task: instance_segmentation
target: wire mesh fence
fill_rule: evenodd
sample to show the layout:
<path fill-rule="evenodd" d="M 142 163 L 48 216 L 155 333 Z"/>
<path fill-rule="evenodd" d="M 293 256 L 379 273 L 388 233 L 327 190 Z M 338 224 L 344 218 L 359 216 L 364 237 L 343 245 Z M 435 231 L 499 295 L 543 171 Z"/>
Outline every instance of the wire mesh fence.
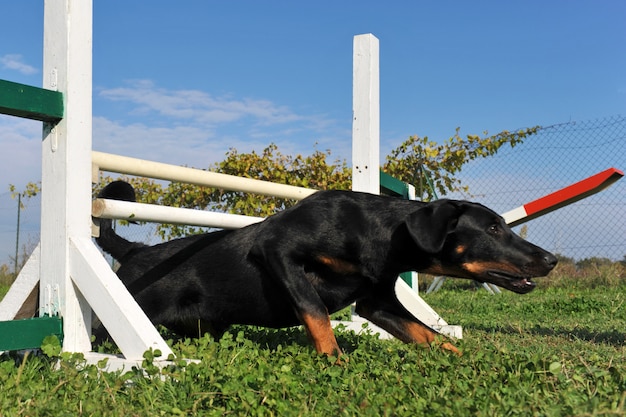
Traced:
<path fill-rule="evenodd" d="M 0 247 L 2 251 L 0 254 L 0 277 L 1 277 L 20 268 L 37 244 L 39 240 L 40 228 L 40 196 L 36 196 L 29 198 L 25 198 L 20 201 L 12 196 L 10 192 L 0 193 Z"/>
<path fill-rule="evenodd" d="M 480 202 L 502 213 L 562 188 L 611 167 L 626 169 L 626 116 L 615 116 L 602 119 L 586 121 L 575 121 L 544 127 L 513 149 L 503 149 L 493 157 L 472 161 L 464 167 L 460 176 L 463 183 L 469 186 L 470 195 L 447 195 L 453 198 L 465 198 Z M 597 194 L 517 227 L 519 233 L 524 226 L 524 233 L 530 241 L 559 254 L 579 260 L 590 258 L 606 258 L 616 261 L 626 259 L 626 179 Z M 16 258 L 19 265 L 39 241 L 40 204 L 39 196 L 23 200 L 23 208 L 18 211 L 18 202 L 7 192 L 0 196 L 0 263 L 5 270 L 12 271 Z M 154 224 L 119 227 L 119 233 L 131 240 L 152 243 L 159 242 Z"/>
<path fill-rule="evenodd" d="M 626 116 L 615 116 L 596 120 L 574 121 L 540 128 L 539 133 L 528 138 L 521 144 L 512 149 L 503 149 L 493 157 L 473 161 L 463 168 L 460 179 L 469 186 L 470 196 L 462 196 L 482 203 L 502 213 L 565 187 L 611 167 L 622 170 L 626 169 Z M 560 209 L 515 228 L 518 232 L 524 226 L 528 239 L 556 253 L 579 260 L 594 257 L 622 260 L 626 254 L 626 180 L 620 180 L 607 189 L 571 205 Z"/>

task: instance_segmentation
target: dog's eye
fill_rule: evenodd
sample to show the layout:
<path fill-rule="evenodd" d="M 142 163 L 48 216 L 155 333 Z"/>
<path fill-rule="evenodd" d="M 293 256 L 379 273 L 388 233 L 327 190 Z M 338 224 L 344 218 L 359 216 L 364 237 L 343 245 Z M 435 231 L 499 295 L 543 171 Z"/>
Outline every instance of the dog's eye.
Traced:
<path fill-rule="evenodd" d="M 501 230 L 499 225 L 498 224 L 494 224 L 490 226 L 489 225 L 488 232 L 491 234 L 499 234 Z"/>

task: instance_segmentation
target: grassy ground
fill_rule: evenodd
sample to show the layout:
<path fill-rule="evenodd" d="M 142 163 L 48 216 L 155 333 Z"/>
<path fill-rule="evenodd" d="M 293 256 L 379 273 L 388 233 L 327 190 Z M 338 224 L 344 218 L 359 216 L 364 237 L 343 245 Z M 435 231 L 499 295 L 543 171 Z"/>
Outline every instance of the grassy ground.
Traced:
<path fill-rule="evenodd" d="M 296 415 L 331 416 L 344 415 L 515 416 L 609 416 L 626 415 L 626 286 L 621 278 L 609 286 L 597 280 L 573 282 L 542 288 L 523 296 L 507 292 L 495 296 L 451 282 L 441 291 L 423 297 L 450 323 L 463 325 L 464 338 L 456 343 L 464 353 L 460 358 L 435 348 L 428 349 L 341 331 L 337 337 L 348 356 L 343 364 L 335 365 L 334 360 L 314 354 L 301 329 L 271 330 L 239 326 L 217 343 L 210 338 L 170 340 L 178 358 L 200 358 L 199 364 L 177 361 L 177 365 L 161 370 L 152 366 L 149 353 L 144 364 L 146 372 L 104 373 L 96 366 L 80 366 L 80 355 L 61 354 L 61 362 L 53 342 L 45 346 L 48 355 L 6 355 L 0 358 L 0 416 L 92 415 L 97 416 L 221 415 Z"/>

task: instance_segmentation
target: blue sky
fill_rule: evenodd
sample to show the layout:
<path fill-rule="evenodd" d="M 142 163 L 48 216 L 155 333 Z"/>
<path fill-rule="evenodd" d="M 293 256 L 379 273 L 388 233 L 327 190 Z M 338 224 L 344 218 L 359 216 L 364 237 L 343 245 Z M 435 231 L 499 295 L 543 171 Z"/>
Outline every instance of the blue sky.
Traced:
<path fill-rule="evenodd" d="M 340 158 L 350 159 L 352 92 L 352 36 L 371 32 L 380 39 L 381 83 L 381 156 L 413 134 L 446 140 L 458 126 L 463 134 L 499 131 L 621 114 L 626 108 L 626 2 L 621 0 L 593 1 L 388 1 L 185 1 L 131 1 L 110 0 L 94 2 L 93 149 L 200 168 L 221 160 L 230 146 L 242 151 L 259 150 L 274 141 L 284 153 L 312 153 L 315 144 Z M 23 0 L 0 2 L 0 79 L 41 86 L 43 1 Z M 40 123 L 1 116 L 0 125 L 0 195 L 10 182 L 20 187 L 40 179 Z"/>

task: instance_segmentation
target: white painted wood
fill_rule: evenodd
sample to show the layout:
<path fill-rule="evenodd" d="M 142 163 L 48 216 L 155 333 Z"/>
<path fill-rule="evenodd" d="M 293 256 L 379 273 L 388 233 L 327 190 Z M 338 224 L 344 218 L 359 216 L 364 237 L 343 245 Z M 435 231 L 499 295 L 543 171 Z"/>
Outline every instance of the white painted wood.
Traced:
<path fill-rule="evenodd" d="M 417 272 L 413 271 L 411 273 L 411 288 L 415 293 L 419 295 L 419 275 Z M 416 200 L 416 191 L 415 186 L 411 184 L 407 184 L 408 192 L 408 199 L 411 200 Z"/>
<path fill-rule="evenodd" d="M 369 333 L 378 334 L 379 339 L 391 339 L 395 337 L 385 330 L 379 327 L 367 320 L 355 314 L 353 314 L 350 321 L 331 321 L 331 325 L 334 329 L 341 325 L 345 330 L 353 331 L 357 334 Z M 462 339 L 462 327 L 453 325 L 432 325 L 431 328 L 439 333 L 458 339 Z"/>
<path fill-rule="evenodd" d="M 142 369 L 143 359 L 131 360 L 119 355 L 104 354 L 92 352 L 86 352 L 84 356 L 86 364 L 92 364 L 97 365 L 102 361 L 106 359 L 106 365 L 101 370 L 104 372 L 124 372 L 131 371 L 133 367 L 140 369 Z M 173 362 L 165 360 L 156 359 L 151 363 L 154 365 L 161 368 L 174 364 Z M 199 363 L 200 361 L 192 359 L 185 359 L 186 362 L 191 363 L 189 362 Z M 160 378 L 165 379 L 166 377 L 162 375 Z"/>
<path fill-rule="evenodd" d="M 352 190 L 357 191 L 368 192 L 376 194 L 380 193 L 380 159 L 379 152 L 380 130 L 380 97 L 379 74 L 379 40 L 371 34 L 354 36 L 353 61 L 353 142 L 352 146 L 353 180 Z M 398 298 L 407 309 L 420 321 L 443 332 L 450 332 L 457 338 L 460 333 L 460 326 L 449 327 L 429 305 L 407 284 L 399 278 L 395 287 Z"/>
<path fill-rule="evenodd" d="M 429 287 L 426 292 L 427 294 L 438 291 L 442 286 L 446 279 L 445 277 L 441 276 L 436 276 L 438 277 L 434 277 L 433 281 Z"/>
<path fill-rule="evenodd" d="M 133 367 L 141 369 L 143 360 L 144 359 L 140 358 L 133 360 L 128 359 L 123 356 L 90 352 L 84 354 L 86 364 L 87 363 L 96 365 L 101 361 L 106 359 L 106 365 L 102 370 L 106 372 L 119 372 L 117 371 L 126 372 L 132 370 Z M 165 362 L 165 364 L 169 364 L 171 362 Z M 154 364 L 158 365 L 158 362 Z"/>
<path fill-rule="evenodd" d="M 416 293 L 403 280 L 399 279 L 396 283 L 395 290 L 399 300 L 408 311 L 424 324 L 444 334 L 458 339 L 462 338 L 462 330 L 461 326 L 451 326 L 442 318 Z"/>
<path fill-rule="evenodd" d="M 141 360 L 143 353 L 149 349 L 159 349 L 165 359 L 172 352 L 153 325 L 143 312 L 137 303 L 97 249 L 89 238 L 72 238 L 70 242 L 70 268 L 72 280 L 81 290 L 82 294 L 128 360 Z"/>
<path fill-rule="evenodd" d="M 526 210 L 524 206 L 521 206 L 506 212 L 501 215 L 506 223 L 508 224 L 513 223 L 513 222 L 524 218 L 528 216 Z"/>
<path fill-rule="evenodd" d="M 18 276 L 9 289 L 6 295 L 0 302 L 0 321 L 4 321 L 13 320 L 18 312 L 21 308 L 28 297 L 39 282 L 40 245 L 38 244 L 21 270 Z"/>
<path fill-rule="evenodd" d="M 106 360 L 106 365 L 100 369 L 104 372 L 124 372 L 131 371 L 133 367 L 141 369 L 143 364 L 143 359 L 131 360 L 125 358 L 119 355 L 103 354 L 91 352 L 88 352 L 84 354 L 86 364 L 99 364 L 101 361 Z M 170 365 L 174 365 L 174 363 L 170 361 L 158 359 L 154 359 L 152 364 L 158 367 L 163 368 Z M 188 363 L 200 363 L 200 361 L 195 359 L 182 359 Z M 159 378 L 163 380 L 168 378 L 162 374 Z"/>
<path fill-rule="evenodd" d="M 43 84 L 44 88 L 61 91 L 64 96 L 64 117 L 56 126 L 44 125 L 44 135 L 42 143 L 42 172 L 41 249 L 40 276 L 41 288 L 48 286 L 58 290 L 60 305 L 50 306 L 64 318 L 64 338 L 63 349 L 67 351 L 82 352 L 91 350 L 90 337 L 91 311 L 82 296 L 76 291 L 70 280 L 68 267 L 69 253 L 69 235 L 90 236 L 90 202 L 91 198 L 90 163 L 92 120 L 92 2 L 81 0 L 46 0 L 44 4 L 44 43 Z M 40 305 L 45 309 L 47 301 L 41 290 Z"/>
<path fill-rule="evenodd" d="M 44 87 L 62 92 L 64 97 L 64 118 L 56 125 L 44 125 L 44 137 L 42 143 L 42 192 L 41 255 L 39 268 L 41 312 L 62 315 L 64 330 L 63 350 L 75 352 L 90 352 L 91 306 L 99 313 L 100 318 L 126 358 L 132 361 L 141 359 L 143 352 L 151 348 L 158 349 L 166 356 L 172 352 L 105 261 L 91 240 L 92 108 L 92 2 L 85 0 L 46 0 L 44 8 Z"/>
<path fill-rule="evenodd" d="M 300 200 L 316 192 L 316 190 L 259 180 L 235 176 L 203 170 L 179 166 L 93 151 L 92 156 L 94 165 L 100 170 L 172 181 L 177 181 L 191 184 L 252 193 Z"/>
<path fill-rule="evenodd" d="M 261 217 L 248 216 L 183 208 L 172 207 L 105 199 L 96 199 L 92 205 L 92 216 L 99 218 L 120 219 L 149 222 L 221 228 L 226 229 L 237 229 L 255 223 L 261 222 L 265 219 Z"/>
<path fill-rule="evenodd" d="M 353 167 L 352 174 L 352 190 L 379 194 L 380 190 L 379 157 L 380 117 L 379 56 L 379 40 L 371 34 L 354 36 L 353 49 L 353 132 L 352 161 Z"/>
<path fill-rule="evenodd" d="M 420 318 L 423 323 L 429 326 L 446 326 L 448 323 L 442 318 L 420 297 L 402 280 L 397 280 L 395 288 L 396 294 L 403 305 L 416 317 Z"/>

